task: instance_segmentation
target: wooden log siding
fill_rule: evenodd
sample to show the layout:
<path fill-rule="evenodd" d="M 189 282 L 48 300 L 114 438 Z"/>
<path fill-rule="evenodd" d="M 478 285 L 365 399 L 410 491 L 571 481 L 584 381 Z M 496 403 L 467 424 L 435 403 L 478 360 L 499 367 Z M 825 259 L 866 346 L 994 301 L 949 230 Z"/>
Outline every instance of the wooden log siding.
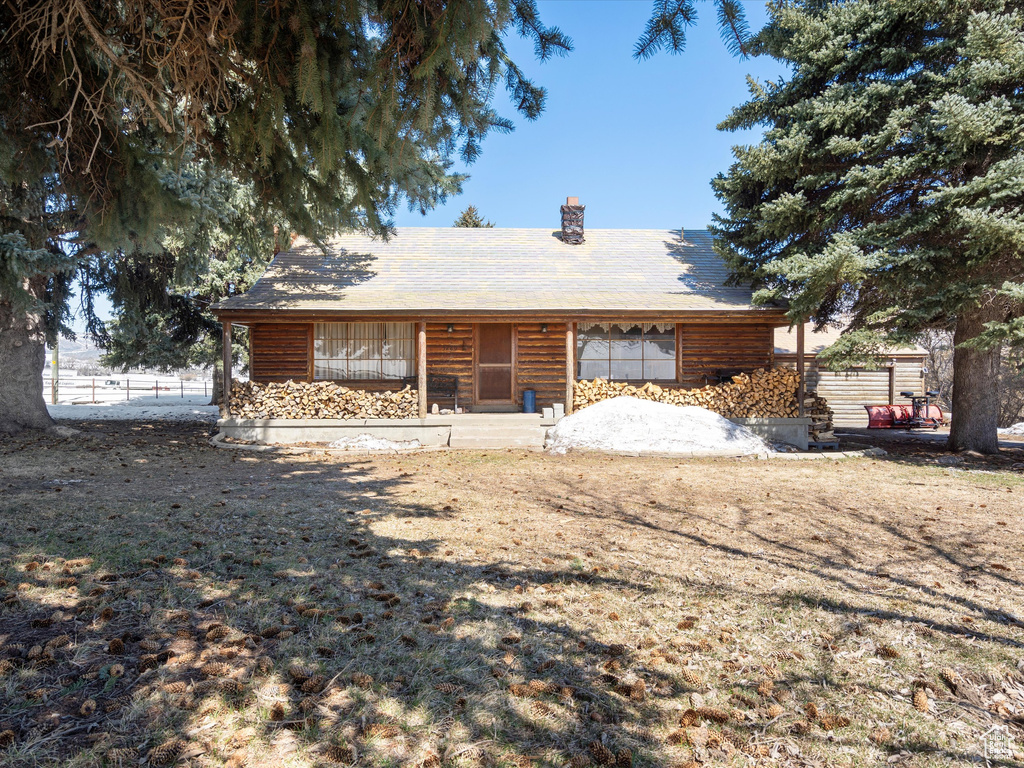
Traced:
<path fill-rule="evenodd" d="M 547 332 L 542 332 L 540 323 L 519 323 L 516 330 L 517 337 L 516 384 L 515 390 L 517 404 L 521 409 L 524 389 L 532 389 L 536 391 L 537 408 L 550 407 L 555 403 L 564 403 L 566 394 L 566 327 L 564 323 L 547 323 Z"/>
<path fill-rule="evenodd" d="M 453 331 L 448 333 L 448 323 L 427 323 L 426 333 L 427 357 L 427 375 L 441 375 L 456 376 L 458 380 L 458 396 L 459 406 L 468 409 L 473 403 L 473 324 L 452 322 Z M 428 407 L 436 403 L 442 408 L 453 408 L 454 398 L 440 397 L 428 390 Z"/>
<path fill-rule="evenodd" d="M 686 388 L 705 385 L 705 378 L 721 370 L 750 371 L 773 364 L 772 326 L 758 323 L 677 323 L 677 366 L 680 378 L 676 386 Z M 521 406 L 523 389 L 535 389 L 539 408 L 565 401 L 566 384 L 565 323 L 547 323 L 548 330 L 543 334 L 540 321 L 516 323 L 517 356 L 515 363 L 515 391 L 517 404 Z M 251 380 L 259 382 L 312 381 L 312 323 L 253 323 L 250 327 Z M 473 354 L 474 324 L 470 322 L 452 322 L 453 331 L 449 334 L 447 322 L 427 322 L 427 374 L 456 376 L 459 381 L 459 405 L 470 409 L 473 403 Z M 370 391 L 398 390 L 403 387 L 399 381 L 338 381 L 342 385 Z M 453 408 L 454 400 L 429 393 L 428 405 L 438 404 L 441 408 Z"/>
<path fill-rule="evenodd" d="M 889 403 L 889 368 L 885 367 L 874 370 L 852 369 L 836 372 L 818 368 L 816 362 L 807 359 L 807 385 L 809 390 L 816 389 L 818 396 L 826 398 L 835 415 L 834 423 L 838 426 L 867 428 L 868 420 L 864 405 Z M 897 358 L 893 369 L 895 397 L 895 403 L 908 403 L 899 395 L 900 391 L 922 392 L 924 388 L 922 373 L 923 360 L 919 358 Z"/>
<path fill-rule="evenodd" d="M 677 365 L 679 384 L 688 387 L 699 387 L 715 381 L 704 379 L 724 370 L 748 372 L 773 365 L 773 325 L 722 323 L 682 323 L 677 326 Z"/>
<path fill-rule="evenodd" d="M 308 381 L 312 379 L 311 340 L 312 326 L 308 324 L 265 323 L 250 325 L 250 377 L 252 381 L 263 382 Z"/>

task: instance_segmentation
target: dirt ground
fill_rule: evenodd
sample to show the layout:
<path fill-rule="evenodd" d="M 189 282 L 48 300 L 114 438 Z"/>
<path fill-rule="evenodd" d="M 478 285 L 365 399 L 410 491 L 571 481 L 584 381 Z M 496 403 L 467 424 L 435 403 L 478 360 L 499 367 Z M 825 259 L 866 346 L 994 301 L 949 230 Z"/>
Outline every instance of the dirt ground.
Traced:
<path fill-rule="evenodd" d="M 1024 744 L 1024 479 L 1019 458 L 951 458 L 933 446 L 912 446 L 883 458 L 834 461 L 676 460 L 500 451 L 351 455 L 323 451 L 260 453 L 210 448 L 202 425 L 82 423 L 76 437 L 6 439 L 0 446 L 0 761 L 1 765 L 383 766 L 810 766 L 1019 764 Z"/>

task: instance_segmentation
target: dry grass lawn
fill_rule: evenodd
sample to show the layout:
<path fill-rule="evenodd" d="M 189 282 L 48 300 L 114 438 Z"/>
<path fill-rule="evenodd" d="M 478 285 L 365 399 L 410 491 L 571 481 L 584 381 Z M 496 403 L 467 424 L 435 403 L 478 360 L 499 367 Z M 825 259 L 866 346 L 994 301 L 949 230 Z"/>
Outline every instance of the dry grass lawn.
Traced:
<path fill-rule="evenodd" d="M 209 448 L 200 427 L 104 423 L 71 438 L 18 438 L 0 444 L 0 757 L 2 765 L 385 766 L 753 766 L 959 765 L 984 759 L 983 733 L 1005 727 L 1024 751 L 1024 477 L 1019 470 L 950 468 L 921 457 L 833 462 L 690 461 L 514 452 L 430 452 L 404 455 L 262 454 Z M 993 765 L 1016 765 L 1012 749 L 991 759 Z"/>

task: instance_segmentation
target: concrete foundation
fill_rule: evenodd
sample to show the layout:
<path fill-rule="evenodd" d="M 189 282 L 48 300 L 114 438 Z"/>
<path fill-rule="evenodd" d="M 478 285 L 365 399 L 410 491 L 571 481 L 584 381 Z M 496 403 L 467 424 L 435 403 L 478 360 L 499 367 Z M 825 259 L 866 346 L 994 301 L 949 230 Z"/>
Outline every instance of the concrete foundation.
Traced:
<path fill-rule="evenodd" d="M 556 421 L 536 414 L 454 414 L 450 415 L 430 415 L 422 419 L 278 419 L 252 420 L 232 418 L 219 420 L 217 424 L 221 437 L 266 445 L 278 445 L 332 442 L 343 438 L 366 434 L 396 442 L 417 440 L 425 447 L 480 448 L 496 449 L 514 447 L 543 449 L 546 432 Z M 766 440 L 789 444 L 807 451 L 809 418 L 732 418 L 732 422 L 746 427 Z"/>
<path fill-rule="evenodd" d="M 803 451 L 808 450 L 809 444 L 808 431 L 812 420 L 808 418 L 729 418 L 731 422 L 746 427 L 760 437 L 771 442 L 780 442 L 792 445 Z"/>
<path fill-rule="evenodd" d="M 482 448 L 531 447 L 542 448 L 546 431 L 555 422 L 551 419 L 544 420 L 539 414 L 459 414 L 455 415 L 430 415 L 422 419 L 277 419 L 253 420 L 232 418 L 218 420 L 217 425 L 222 437 L 261 444 L 327 443 L 364 434 L 397 442 L 416 440 L 424 447 L 477 447 Z"/>

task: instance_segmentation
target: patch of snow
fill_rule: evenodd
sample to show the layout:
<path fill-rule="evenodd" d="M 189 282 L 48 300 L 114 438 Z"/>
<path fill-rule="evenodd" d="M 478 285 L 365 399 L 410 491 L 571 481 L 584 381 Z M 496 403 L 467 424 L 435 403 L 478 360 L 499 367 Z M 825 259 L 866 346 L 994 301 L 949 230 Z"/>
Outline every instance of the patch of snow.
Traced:
<path fill-rule="evenodd" d="M 1017 436 L 1024 436 L 1024 422 L 1019 422 L 1007 428 L 999 429 L 998 432 L 1000 435 Z"/>
<path fill-rule="evenodd" d="M 677 406 L 629 397 L 617 397 L 596 403 L 560 420 L 548 433 L 547 448 L 553 453 L 563 454 L 572 449 L 586 449 L 618 452 L 696 455 L 747 455 L 771 453 L 771 446 L 747 428 L 733 423 L 713 412 L 696 406 Z"/>
<path fill-rule="evenodd" d="M 141 397 L 128 400 L 82 405 L 47 405 L 48 411 L 53 419 L 110 420 L 135 420 L 146 421 L 151 420 L 201 422 L 213 423 L 219 417 L 219 407 L 209 405 L 209 396 L 201 395 L 188 395 L 184 397 Z"/>
<path fill-rule="evenodd" d="M 355 436 L 339 439 L 328 444 L 328 448 L 347 450 L 365 450 L 370 451 L 407 450 L 422 447 L 419 440 L 399 441 L 394 441 L 383 438 L 376 437 L 367 433 L 362 433 Z"/>

